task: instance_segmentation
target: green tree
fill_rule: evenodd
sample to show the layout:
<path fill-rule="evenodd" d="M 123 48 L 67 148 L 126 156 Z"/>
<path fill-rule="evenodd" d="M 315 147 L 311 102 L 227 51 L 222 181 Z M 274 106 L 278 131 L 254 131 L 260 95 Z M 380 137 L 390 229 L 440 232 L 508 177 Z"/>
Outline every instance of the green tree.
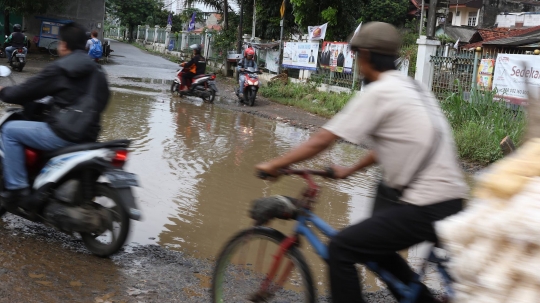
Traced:
<path fill-rule="evenodd" d="M 371 0 L 368 2 L 362 2 L 358 8 L 359 16 L 358 20 L 363 22 L 374 21 L 378 21 L 385 22 L 393 24 L 397 26 L 403 25 L 406 21 L 407 17 L 407 12 L 410 3 L 409 0 Z"/>
<path fill-rule="evenodd" d="M 4 7 L 4 24 L 9 26 L 4 26 L 4 31 L 5 35 L 11 35 L 11 30 L 9 27 L 10 22 L 9 17 L 10 12 L 15 13 L 23 14 L 27 14 L 44 13 L 48 11 L 62 12 L 63 11 L 68 0 L 48 1 L 22 0 L 0 0 L 0 7 Z"/>
<path fill-rule="evenodd" d="M 121 23 L 127 26 L 129 33 L 129 41 L 131 42 L 133 38 L 133 34 L 134 30 L 137 25 L 145 23 L 148 19 L 150 17 L 154 18 L 159 17 L 159 12 L 161 12 L 163 4 L 155 0 L 108 0 L 110 3 L 109 7 L 110 13 L 120 19 Z"/>

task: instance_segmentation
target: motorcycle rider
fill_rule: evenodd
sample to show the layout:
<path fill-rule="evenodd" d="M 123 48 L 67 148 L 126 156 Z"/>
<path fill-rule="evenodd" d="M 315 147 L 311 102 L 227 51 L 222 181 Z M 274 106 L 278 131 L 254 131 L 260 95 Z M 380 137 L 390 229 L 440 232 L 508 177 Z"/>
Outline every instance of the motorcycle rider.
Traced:
<path fill-rule="evenodd" d="M 383 172 L 383 181 L 379 185 L 376 201 L 380 203 L 391 196 L 391 206 L 374 212 L 372 217 L 344 229 L 332 238 L 328 247 L 329 257 L 328 262 L 332 299 L 333 303 L 364 303 L 355 263 L 375 262 L 406 285 L 414 281 L 416 275 L 401 256 L 396 252 L 425 241 L 438 242 L 433 223 L 460 211 L 468 190 L 458 161 L 451 129 L 432 92 L 396 70 L 395 62 L 397 58 L 401 39 L 397 29 L 388 23 L 371 22 L 363 25 L 350 42 L 352 51 L 357 52 L 359 69 L 368 84 L 363 94 L 356 94 L 340 112 L 307 141 L 283 156 L 255 166 L 258 170 L 274 176 L 279 176 L 278 169 L 313 157 L 328 148 L 339 138 L 357 144 L 364 143 L 366 138 L 371 139 L 373 150 L 352 167 L 333 166 L 336 178 L 344 178 L 375 163 L 380 164 Z M 422 292 L 417 302 L 436 302 L 425 285 L 421 285 Z M 390 289 L 399 302 L 400 294 L 394 289 Z"/>
<path fill-rule="evenodd" d="M 237 96 L 240 96 L 243 92 L 245 80 L 245 75 L 242 73 L 244 72 L 246 68 L 252 67 L 256 70 L 258 69 L 257 65 L 254 59 L 255 52 L 252 48 L 248 48 L 245 52 L 245 56 L 238 64 L 237 69 L 240 73 L 239 81 L 239 85 L 240 85 L 237 92 Z"/>
<path fill-rule="evenodd" d="M 39 205 L 33 205 L 33 199 L 27 199 L 30 193 L 29 184 L 25 163 L 24 147 L 27 147 L 42 151 L 51 151 L 79 143 L 96 141 L 100 130 L 100 115 L 107 105 L 109 97 L 109 87 L 105 76 L 95 63 L 89 60 L 85 50 L 86 40 L 86 30 L 81 25 L 74 23 L 69 23 L 60 28 L 59 35 L 58 53 L 61 58 L 48 66 L 37 75 L 29 79 L 24 83 L 10 87 L 0 87 L 0 100 L 7 103 L 22 105 L 26 107 L 34 105 L 34 101 L 47 97 L 52 97 L 51 106 L 66 107 L 74 102 L 87 91 L 90 84 L 90 80 L 97 72 L 97 90 L 93 92 L 96 102 L 94 109 L 98 113 L 90 128 L 74 140 L 68 141 L 65 134 L 66 130 L 58 127 L 59 116 L 49 115 L 45 118 L 45 122 L 29 121 L 11 121 L 6 123 L 1 130 L 2 135 L 1 139 L 5 156 L 3 166 L 6 191 L 2 193 L 4 207 L 12 209 L 18 206 L 35 212 Z"/>
<path fill-rule="evenodd" d="M 188 84 L 190 84 L 193 78 L 197 75 L 205 74 L 206 64 L 206 59 L 201 55 L 202 47 L 200 44 L 195 44 L 190 46 L 193 51 L 193 56 L 189 62 L 185 62 L 179 65 L 184 68 L 184 72 L 182 77 L 182 81 L 184 85 L 183 91 L 188 91 Z"/>
<path fill-rule="evenodd" d="M 27 43 L 27 37 L 21 32 L 21 28 L 22 29 L 20 24 L 15 24 L 13 28 L 13 33 L 7 38 L 6 43 L 11 43 L 11 46 L 7 47 L 6 48 L 6 52 L 8 59 L 8 63 L 11 63 L 12 59 L 12 55 L 15 50 L 22 47 L 23 49 L 23 53 L 27 55 L 27 48 L 25 47 Z"/>

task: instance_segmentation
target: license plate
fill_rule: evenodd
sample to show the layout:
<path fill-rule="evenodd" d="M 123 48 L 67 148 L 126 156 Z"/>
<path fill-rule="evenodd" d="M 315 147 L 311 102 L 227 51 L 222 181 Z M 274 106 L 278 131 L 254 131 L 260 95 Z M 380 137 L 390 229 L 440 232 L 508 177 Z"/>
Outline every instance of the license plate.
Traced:
<path fill-rule="evenodd" d="M 25 57 L 25 54 L 16 54 L 16 57 Z"/>
<path fill-rule="evenodd" d="M 121 170 L 110 170 L 105 173 L 105 174 L 111 185 L 111 187 L 116 188 L 121 188 L 134 187 L 138 186 L 137 176 L 135 174 L 131 173 Z"/>

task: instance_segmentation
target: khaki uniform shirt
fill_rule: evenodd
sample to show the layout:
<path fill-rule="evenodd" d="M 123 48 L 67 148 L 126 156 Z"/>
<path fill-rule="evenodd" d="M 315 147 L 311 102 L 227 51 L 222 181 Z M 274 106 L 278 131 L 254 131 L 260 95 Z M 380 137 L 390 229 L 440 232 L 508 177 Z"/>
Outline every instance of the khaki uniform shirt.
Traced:
<path fill-rule="evenodd" d="M 371 139 L 378 163 L 382 167 L 385 182 L 391 187 L 400 189 L 408 185 L 402 197 L 403 201 L 418 205 L 427 205 L 453 199 L 467 198 L 468 188 L 458 161 L 451 129 L 434 95 L 424 86 L 419 90 L 411 78 L 402 75 L 397 71 L 389 71 L 381 74 L 380 79 L 368 85 L 362 94 L 357 93 L 339 113 L 323 127 L 341 138 L 356 144 L 364 143 L 366 139 Z M 413 176 L 430 152 L 434 154 L 427 165 L 416 177 Z M 437 133 L 434 124 L 439 131 L 439 145 L 435 153 L 429 150 L 436 144 L 435 137 Z"/>

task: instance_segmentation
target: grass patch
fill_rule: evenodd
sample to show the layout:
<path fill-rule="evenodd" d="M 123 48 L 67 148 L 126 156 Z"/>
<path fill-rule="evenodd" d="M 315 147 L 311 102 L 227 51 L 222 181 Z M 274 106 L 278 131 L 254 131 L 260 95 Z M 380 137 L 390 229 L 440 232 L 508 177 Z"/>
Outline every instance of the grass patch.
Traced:
<path fill-rule="evenodd" d="M 451 94 L 441 102 L 441 106 L 453 130 L 459 157 L 468 160 L 483 164 L 489 164 L 503 157 L 499 144 L 504 137 L 509 136 L 518 146 L 522 138 L 525 129 L 526 121 L 525 113 L 523 109 L 511 110 L 505 102 L 499 102 L 494 99 L 495 92 L 487 92 L 473 91 L 468 101 L 464 99 L 462 90 L 460 88 L 460 92 Z"/>
<path fill-rule="evenodd" d="M 269 83 L 260 88 L 260 92 L 263 96 L 271 99 L 276 102 L 286 105 L 297 107 L 318 115 L 326 117 L 331 117 L 341 110 L 348 101 L 352 97 L 351 93 L 320 92 L 317 89 L 318 84 L 314 82 L 302 83 L 288 83 L 286 86 L 278 82 L 273 83 Z"/>

